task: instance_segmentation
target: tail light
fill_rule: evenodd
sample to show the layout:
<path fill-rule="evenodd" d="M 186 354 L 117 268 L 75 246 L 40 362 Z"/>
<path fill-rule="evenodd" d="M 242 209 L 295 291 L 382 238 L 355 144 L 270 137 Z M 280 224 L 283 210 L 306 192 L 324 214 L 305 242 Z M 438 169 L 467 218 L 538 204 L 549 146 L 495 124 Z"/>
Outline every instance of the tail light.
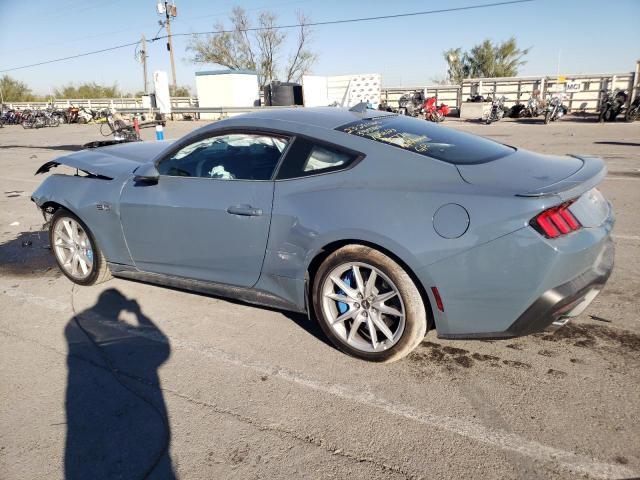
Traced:
<path fill-rule="evenodd" d="M 540 233 L 549 238 L 556 238 L 581 228 L 582 226 L 569 209 L 570 205 L 574 202 L 570 202 L 554 207 L 544 211 L 535 217 L 530 221 L 530 225 Z"/>

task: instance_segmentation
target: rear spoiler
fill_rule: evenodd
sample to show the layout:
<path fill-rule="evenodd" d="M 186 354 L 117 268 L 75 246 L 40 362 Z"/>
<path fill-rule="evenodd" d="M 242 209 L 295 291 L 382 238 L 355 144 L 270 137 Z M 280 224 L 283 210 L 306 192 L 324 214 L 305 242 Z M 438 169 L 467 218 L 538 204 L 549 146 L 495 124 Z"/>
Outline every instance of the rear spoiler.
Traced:
<path fill-rule="evenodd" d="M 536 190 L 516 195 L 520 197 L 535 197 L 558 196 L 564 201 L 579 197 L 583 193 L 590 190 L 602 182 L 607 173 L 607 168 L 603 160 L 599 157 L 587 155 L 569 155 L 582 161 L 583 165 L 577 172 L 563 180 Z"/>

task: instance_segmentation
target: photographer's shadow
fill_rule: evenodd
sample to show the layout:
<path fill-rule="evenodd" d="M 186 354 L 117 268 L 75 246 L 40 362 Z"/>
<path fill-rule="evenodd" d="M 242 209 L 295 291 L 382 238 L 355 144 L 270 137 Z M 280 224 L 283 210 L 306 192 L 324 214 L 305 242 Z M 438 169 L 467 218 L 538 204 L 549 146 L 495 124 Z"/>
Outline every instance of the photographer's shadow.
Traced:
<path fill-rule="evenodd" d="M 65 449 L 65 479 L 155 478 L 160 479 L 175 478 L 169 452 L 170 432 L 166 408 L 157 370 L 170 356 L 170 346 L 166 337 L 149 318 L 144 315 L 136 301 L 127 298 L 116 289 L 108 289 L 102 293 L 94 306 L 78 313 L 66 326 L 65 335 L 68 345 L 68 381 L 66 395 L 67 435 Z"/>

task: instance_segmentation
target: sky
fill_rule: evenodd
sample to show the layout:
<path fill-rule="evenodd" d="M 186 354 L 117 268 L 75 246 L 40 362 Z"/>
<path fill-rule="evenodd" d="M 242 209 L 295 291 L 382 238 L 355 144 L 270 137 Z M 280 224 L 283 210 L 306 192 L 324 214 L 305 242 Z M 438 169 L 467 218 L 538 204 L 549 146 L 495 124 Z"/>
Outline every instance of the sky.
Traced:
<path fill-rule="evenodd" d="M 314 27 L 311 48 L 319 55 L 311 73 L 322 75 L 381 73 L 383 86 L 416 86 L 429 84 L 446 76 L 446 63 L 441 52 L 456 47 L 468 49 L 486 39 L 498 42 L 514 36 L 521 48 L 532 48 L 519 75 L 555 75 L 559 67 L 560 74 L 599 73 L 617 73 L 633 71 L 636 60 L 640 59 L 640 31 L 635 23 L 640 16 L 640 0 L 535 0 L 529 3 L 366 22 Z M 0 0 L 0 70 L 137 41 L 143 33 L 150 39 L 158 32 L 160 18 L 155 9 L 156 0 Z M 403 13 L 492 3 L 498 0 L 282 0 L 175 0 L 179 14 L 172 24 L 173 34 L 213 30 L 217 21 L 228 22 L 228 14 L 235 4 L 243 6 L 253 18 L 263 9 L 277 13 L 279 24 L 296 23 L 296 11 L 303 11 L 313 22 Z M 143 89 L 142 65 L 134 59 L 135 46 L 62 62 L 7 72 L 11 77 L 26 82 L 36 94 L 48 94 L 55 88 L 69 83 L 96 82 L 109 85 L 115 83 L 125 92 L 135 92 Z M 187 36 L 174 38 L 178 85 L 190 86 L 195 95 L 195 71 L 218 70 L 219 65 L 194 65 L 186 48 L 189 40 Z M 149 79 L 153 70 L 171 70 L 165 40 L 148 45 Z M 284 53 L 288 53 L 295 43 L 295 30 L 289 30 Z"/>

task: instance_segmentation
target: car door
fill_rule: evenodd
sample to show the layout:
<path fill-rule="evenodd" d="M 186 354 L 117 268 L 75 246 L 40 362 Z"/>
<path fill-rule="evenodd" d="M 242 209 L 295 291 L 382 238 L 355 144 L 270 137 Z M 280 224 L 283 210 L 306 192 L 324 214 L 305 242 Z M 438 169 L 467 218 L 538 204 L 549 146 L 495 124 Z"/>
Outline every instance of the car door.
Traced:
<path fill-rule="evenodd" d="M 199 138 L 171 152 L 156 164 L 161 177 L 156 184 L 136 182 L 133 178 L 126 183 L 121 194 L 120 211 L 123 232 L 135 266 L 143 271 L 247 287 L 253 286 L 259 278 L 265 253 L 270 224 L 274 184 L 272 176 L 289 140 L 272 134 L 246 133 L 240 131 Z"/>

